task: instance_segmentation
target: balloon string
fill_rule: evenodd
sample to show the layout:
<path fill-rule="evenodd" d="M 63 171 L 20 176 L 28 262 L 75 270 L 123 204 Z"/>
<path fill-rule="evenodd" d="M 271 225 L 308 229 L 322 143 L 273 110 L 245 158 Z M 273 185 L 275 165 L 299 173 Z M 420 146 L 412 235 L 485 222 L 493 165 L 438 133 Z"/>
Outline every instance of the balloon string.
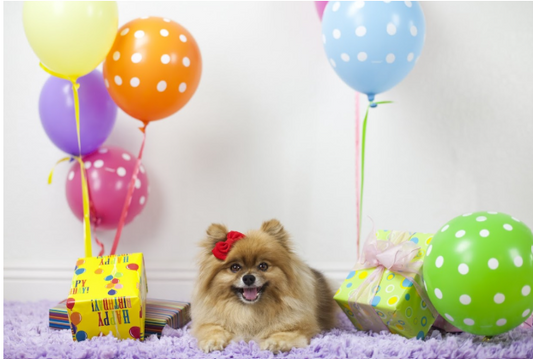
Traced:
<path fill-rule="evenodd" d="M 355 137 L 356 141 L 355 146 L 356 153 L 355 157 L 356 163 L 356 172 L 355 176 L 356 180 L 356 208 L 357 236 L 356 249 L 357 257 L 359 257 L 360 247 L 360 232 L 361 234 L 360 225 L 360 194 L 361 196 L 360 187 L 360 137 L 360 129 L 359 131 L 360 123 L 360 111 L 359 104 L 360 106 L 359 98 L 359 94 L 360 93 L 356 92 L 355 103 Z"/>
<path fill-rule="evenodd" d="M 105 251 L 104 244 L 98 240 L 98 239 L 95 234 L 94 238 L 95 240 L 95 241 L 100 248 L 100 250 L 98 256 L 103 256 Z"/>
<path fill-rule="evenodd" d="M 359 251 L 360 243 L 360 231 L 362 224 L 361 220 L 362 214 L 363 205 L 364 183 L 365 155 L 366 133 L 367 121 L 370 107 L 375 107 L 380 104 L 388 104 L 393 102 L 391 101 L 382 101 L 380 102 L 370 102 L 366 110 L 365 116 L 363 121 L 362 134 L 361 157 L 361 165 L 360 186 L 359 197 L 360 197 L 358 209 L 358 222 L 361 226 L 358 226 L 357 248 Z M 359 252 L 356 253 L 359 255 Z"/>
<path fill-rule="evenodd" d="M 131 179 L 123 208 L 115 236 L 113 244 L 110 255 L 115 255 L 121 235 L 122 231 L 125 221 L 131 202 L 136 183 L 137 177 L 141 164 L 142 157 L 145 144 L 146 136 L 146 128 L 149 122 L 145 122 L 143 127 L 139 128 L 143 134 L 143 138 L 141 146 Z"/>
<path fill-rule="evenodd" d="M 80 171 L 82 187 L 82 193 L 84 214 L 84 218 L 83 222 L 84 228 L 85 255 L 87 257 L 92 257 L 91 230 L 90 225 L 91 225 L 89 213 L 90 213 L 89 206 L 89 199 L 88 184 L 86 178 L 86 171 L 83 160 L 78 156 L 73 156 L 71 157 L 65 157 L 56 162 L 56 163 L 51 170 L 48 177 L 48 184 L 52 184 L 53 174 L 56 166 L 60 163 L 69 160 L 73 159 L 77 160 L 80 166 Z"/>
<path fill-rule="evenodd" d="M 40 67 L 48 73 L 54 76 L 71 81 L 74 100 L 75 110 L 76 127 L 79 153 L 79 156 L 75 157 L 78 161 L 80 165 L 81 182 L 82 188 L 83 212 L 84 240 L 85 246 L 85 257 L 92 257 L 91 228 L 90 213 L 88 187 L 86 177 L 86 172 L 82 157 L 81 145 L 80 126 L 79 101 L 78 89 L 80 85 L 77 82 L 77 77 L 67 77 L 57 73 L 49 69 L 40 62 Z M 51 173 L 49 177 L 49 184 L 51 181 Z"/>

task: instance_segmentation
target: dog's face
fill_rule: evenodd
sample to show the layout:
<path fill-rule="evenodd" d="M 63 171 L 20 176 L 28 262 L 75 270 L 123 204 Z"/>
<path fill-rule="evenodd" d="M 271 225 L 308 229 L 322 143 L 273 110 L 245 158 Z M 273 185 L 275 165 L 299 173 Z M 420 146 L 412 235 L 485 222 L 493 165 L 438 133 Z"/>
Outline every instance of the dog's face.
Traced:
<path fill-rule="evenodd" d="M 234 243 L 225 260 L 216 259 L 211 252 L 216 242 L 226 239 L 227 229 L 222 225 L 211 225 L 207 232 L 209 236 L 208 242 L 203 246 L 206 250 L 207 259 L 199 275 L 206 276 L 203 288 L 204 294 L 216 296 L 220 300 L 235 301 L 248 305 L 258 305 L 269 302 L 281 300 L 282 295 L 290 290 L 290 281 L 294 279 L 294 271 L 291 264 L 291 252 L 288 241 L 288 236 L 277 219 L 264 223 L 260 230 L 248 232 L 245 237 Z"/>

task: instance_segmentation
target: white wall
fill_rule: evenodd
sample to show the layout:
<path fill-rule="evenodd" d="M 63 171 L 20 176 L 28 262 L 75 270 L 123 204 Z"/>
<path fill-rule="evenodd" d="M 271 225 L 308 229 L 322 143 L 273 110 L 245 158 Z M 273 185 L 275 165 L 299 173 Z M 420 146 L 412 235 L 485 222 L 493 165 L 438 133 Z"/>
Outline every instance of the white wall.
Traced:
<path fill-rule="evenodd" d="M 195 270 L 196 245 L 210 222 L 222 222 L 238 232 L 258 227 L 262 221 L 276 216 L 293 235 L 298 251 L 307 261 L 335 278 L 343 278 L 355 262 L 354 93 L 331 70 L 322 47 L 320 23 L 312 2 L 120 2 L 119 7 L 120 24 L 145 15 L 167 16 L 188 28 L 201 47 L 204 65 L 200 86 L 189 104 L 174 116 L 149 126 L 144 161 L 151 183 L 151 196 L 143 213 L 124 230 L 119 252 L 145 252 L 151 297 L 188 299 Z M 427 25 L 426 43 L 420 60 L 410 75 L 394 89 L 377 98 L 396 102 L 372 111 L 368 129 L 365 212 L 380 228 L 432 231 L 456 215 L 473 210 L 496 210 L 512 214 L 533 227 L 533 21 L 533 3 L 433 2 L 423 4 Z M 37 104 L 40 90 L 48 75 L 39 68 L 37 59 L 26 40 L 22 24 L 22 2 L 4 2 L 4 258 L 5 300 L 61 299 L 66 296 L 76 257 L 83 256 L 82 226 L 69 211 L 64 192 L 68 165 L 58 165 L 53 185 L 47 186 L 48 171 L 63 154 L 49 141 L 40 123 Z M 117 124 L 107 142 L 137 153 L 141 138 L 135 121 L 119 111 Z M 99 233 L 98 237 L 110 248 L 114 232 Z M 363 234 L 371 230 L 370 220 L 364 220 Z"/>

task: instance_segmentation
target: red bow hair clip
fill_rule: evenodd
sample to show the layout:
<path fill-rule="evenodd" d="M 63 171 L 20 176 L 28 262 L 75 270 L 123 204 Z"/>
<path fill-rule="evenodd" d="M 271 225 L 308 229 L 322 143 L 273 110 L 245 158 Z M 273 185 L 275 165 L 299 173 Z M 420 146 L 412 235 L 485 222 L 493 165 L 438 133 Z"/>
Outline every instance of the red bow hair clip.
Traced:
<path fill-rule="evenodd" d="M 232 247 L 235 242 L 245 237 L 245 235 L 239 232 L 233 231 L 229 231 L 226 236 L 227 239 L 224 241 L 217 242 L 215 246 L 212 251 L 213 255 L 218 259 L 222 260 L 226 260 L 228 254 Z"/>

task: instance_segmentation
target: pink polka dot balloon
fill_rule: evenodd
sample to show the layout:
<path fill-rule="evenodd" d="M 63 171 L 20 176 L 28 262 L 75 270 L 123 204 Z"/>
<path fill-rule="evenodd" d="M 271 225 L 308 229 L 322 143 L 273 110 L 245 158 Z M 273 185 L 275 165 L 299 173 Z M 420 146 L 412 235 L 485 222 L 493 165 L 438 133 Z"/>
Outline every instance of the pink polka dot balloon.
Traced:
<path fill-rule="evenodd" d="M 115 229 L 118 225 L 135 165 L 136 157 L 127 151 L 117 147 L 103 146 L 93 153 L 82 157 L 87 173 L 87 179 L 91 204 L 91 221 L 95 228 L 104 229 Z M 79 220 L 83 221 L 83 206 L 80 182 L 80 165 L 76 162 L 71 168 L 67 175 L 66 188 L 67 201 L 72 211 Z M 142 210 L 145 206 L 148 198 L 148 178 L 144 168 L 141 164 L 138 174 L 130 206 L 124 224 L 130 223 Z"/>

